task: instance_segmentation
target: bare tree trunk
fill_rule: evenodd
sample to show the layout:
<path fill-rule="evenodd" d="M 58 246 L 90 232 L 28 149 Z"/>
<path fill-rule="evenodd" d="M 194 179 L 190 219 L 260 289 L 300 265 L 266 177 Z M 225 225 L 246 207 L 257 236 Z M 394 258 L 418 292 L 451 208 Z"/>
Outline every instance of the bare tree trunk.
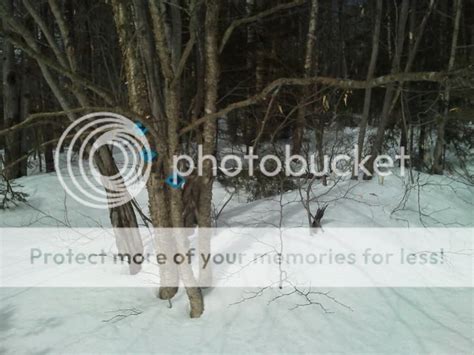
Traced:
<path fill-rule="evenodd" d="M 416 2 L 411 3 L 413 7 L 411 11 L 410 24 L 409 50 L 408 57 L 404 70 L 404 72 L 410 72 L 414 63 L 419 46 L 424 33 L 424 30 L 429 19 L 438 0 L 430 0 L 430 2 L 427 11 L 426 11 L 420 24 L 417 31 L 415 31 L 416 27 L 415 15 L 416 13 Z M 402 92 L 403 84 L 400 84 L 397 90 L 390 109 L 389 114 L 392 112 L 401 93 Z"/>
<path fill-rule="evenodd" d="M 20 111 L 20 121 L 24 120 L 30 114 L 31 104 L 31 68 L 30 59 L 22 52 L 21 65 L 21 84 L 19 101 Z M 33 145 L 33 132 L 31 128 L 26 128 L 19 132 L 20 134 L 20 152 L 18 158 L 27 155 Z M 20 176 L 27 176 L 27 160 L 24 160 L 17 165 L 20 171 Z M 39 161 L 41 166 L 41 157 L 39 154 Z"/>
<path fill-rule="evenodd" d="M 255 26 L 254 29 L 254 37 L 255 53 L 255 92 L 260 92 L 263 88 L 265 84 L 265 75 L 266 71 L 265 64 L 265 39 L 262 37 L 265 35 L 261 30 L 261 26 Z M 264 0 L 255 0 L 255 11 L 260 13 L 265 6 L 267 2 Z M 260 114 L 261 110 L 258 108 L 257 127 L 258 128 L 260 120 Z"/>
<path fill-rule="evenodd" d="M 133 38 L 133 20 L 129 6 L 129 2 L 121 0 L 114 0 L 111 2 L 113 10 L 115 22 L 119 39 L 119 43 L 122 53 L 128 92 L 128 97 L 129 105 L 133 111 L 143 116 L 147 110 L 146 82 L 141 67 L 136 47 L 136 42 Z"/>
<path fill-rule="evenodd" d="M 124 254 L 132 256 L 143 253 L 143 245 L 138 232 L 127 235 L 125 240 L 120 240 L 123 236 L 123 232 L 117 228 L 131 228 L 136 231 L 137 223 L 132 204 L 129 201 L 127 204 L 110 209 L 111 224 L 115 228 L 117 241 L 117 245 L 120 254 Z M 49 0 L 52 11 L 57 21 L 66 50 L 68 64 L 74 73 L 76 66 L 74 54 L 74 48 L 69 38 L 67 25 L 62 16 L 59 4 L 54 0 Z M 71 107 L 65 94 L 61 91 L 49 69 L 43 61 L 37 57 L 33 57 L 37 62 L 45 80 L 64 111 L 70 111 Z M 97 154 L 94 158 L 101 173 L 108 176 L 117 174 L 119 170 L 116 166 L 110 150 L 104 146 L 99 149 Z M 9 26 L 25 39 L 26 45 L 38 53 L 42 53 L 36 39 L 25 26 L 20 23 L 13 17 L 4 18 Z M 72 90 L 77 99 L 84 108 L 88 106 L 87 98 L 79 88 L 77 84 L 73 81 Z M 53 38 L 39 16 L 35 16 L 33 11 L 32 16 L 48 38 Z M 137 273 L 140 269 L 142 265 L 130 263 L 130 271 L 132 274 Z M 75 115 L 70 112 L 66 115 L 71 122 L 76 119 Z M 57 51 L 58 58 L 59 63 L 65 63 L 64 57 Z M 31 8 L 26 7 L 31 12 Z M 51 45 L 55 46 L 54 41 Z"/>
<path fill-rule="evenodd" d="M 395 93 L 395 89 L 393 83 L 387 86 L 385 94 L 381 116 L 375 139 L 375 141 L 371 151 L 371 157 L 368 161 L 366 166 L 368 171 L 373 174 L 374 169 L 373 165 L 376 158 L 382 148 L 385 135 L 385 130 L 388 124 L 390 115 L 390 110 Z M 403 0 L 398 18 L 397 31 L 395 50 L 391 66 L 391 73 L 394 74 L 400 71 L 400 63 L 404 45 L 405 37 L 405 32 L 409 9 L 409 0 Z"/>
<path fill-rule="evenodd" d="M 218 45 L 219 0 L 206 0 L 206 6 L 207 8 L 205 22 L 205 44 L 204 48 L 205 54 L 205 89 L 204 110 L 207 114 L 217 112 L 218 87 L 219 76 Z M 213 172 L 211 160 L 206 160 L 203 165 L 203 174 L 200 178 L 201 184 L 200 198 L 198 210 L 198 219 L 199 227 L 204 228 L 210 228 L 212 224 L 211 216 L 212 202 Z M 203 155 L 215 155 L 217 132 L 216 120 L 212 122 L 206 122 L 203 129 Z M 199 233 L 199 252 L 207 256 L 210 252 L 210 234 L 204 231 Z M 200 285 L 210 285 L 212 278 L 211 268 L 204 268 L 203 260 L 200 260 Z"/>
<path fill-rule="evenodd" d="M 371 57 L 367 74 L 367 80 L 369 81 L 373 78 L 377 62 L 379 45 L 381 25 L 383 1 L 381 0 L 377 0 L 376 2 L 375 19 L 374 30 L 372 38 L 372 48 Z M 368 87 L 365 91 L 363 111 L 359 128 L 358 141 L 358 158 L 360 162 L 363 153 L 366 131 L 370 109 L 372 89 Z M 358 176 L 353 176 L 356 178 Z"/>
<path fill-rule="evenodd" d="M 443 152 L 445 145 L 445 128 L 448 120 L 450 96 L 450 88 L 447 84 L 444 91 L 443 102 L 444 109 L 443 114 L 438 125 L 436 142 L 433 155 L 433 161 L 432 172 L 435 174 L 443 174 Z M 452 38 L 450 55 L 448 65 L 448 71 L 451 71 L 454 67 L 456 55 L 456 50 L 458 38 L 462 8 L 462 0 L 456 0 L 454 5 L 455 9 L 455 15 L 453 33 Z"/>
<path fill-rule="evenodd" d="M 3 41 L 3 90 L 4 126 L 7 128 L 19 123 L 21 119 L 20 104 L 20 97 L 21 77 L 18 71 L 15 58 L 15 54 L 13 45 L 7 41 Z M 16 161 L 21 155 L 21 145 L 22 135 L 20 130 L 9 134 L 5 138 L 5 166 L 9 166 L 11 163 Z M 20 164 L 14 164 L 6 170 L 5 174 L 8 179 L 14 179 L 22 176 L 22 168 Z M 7 0 L 4 5 L 9 13 L 9 16 L 13 16 L 13 0 Z M 5 20 L 3 26 L 7 26 Z"/>
<path fill-rule="evenodd" d="M 313 75 L 315 64 L 314 55 L 315 57 L 316 33 L 317 20 L 319 11 L 319 0 L 312 0 L 311 5 L 309 25 L 307 33 L 304 67 L 304 77 L 307 78 Z M 309 87 L 307 86 L 302 89 L 301 99 L 297 115 L 296 123 L 293 136 L 293 154 L 300 154 L 302 146 L 304 131 L 306 124 L 306 114 L 307 110 L 306 105 L 306 101 L 309 95 Z M 322 138 L 322 134 L 316 136 L 317 144 Z M 321 151 L 322 149 L 322 143 L 321 145 Z M 318 128 L 316 128 L 317 132 Z"/>
<path fill-rule="evenodd" d="M 372 156 L 367 165 L 368 170 L 373 174 L 373 163 L 376 155 L 380 153 L 382 146 L 386 128 L 390 117 L 399 98 L 402 91 L 403 83 L 401 83 L 396 90 L 392 85 L 388 86 L 384 100 L 380 122 L 372 151 Z M 425 28 L 429 18 L 438 0 L 431 0 L 425 13 L 418 29 L 415 34 L 415 23 L 414 19 L 415 13 L 415 9 L 412 10 L 411 26 L 410 31 L 410 42 L 408 58 L 403 71 L 407 74 L 411 69 L 424 33 Z M 407 13 L 405 10 L 403 2 L 402 5 L 397 33 L 395 53 L 392 62 L 392 72 L 399 70 L 404 37 L 399 37 L 405 34 L 406 20 Z M 404 24 L 400 23 L 404 20 Z"/>
<path fill-rule="evenodd" d="M 45 169 L 46 173 L 54 172 L 55 170 L 54 159 L 53 149 L 53 145 L 52 143 L 50 144 L 46 144 L 44 148 L 45 165 Z M 52 126 L 46 126 L 42 131 L 42 138 L 44 142 L 48 142 L 53 140 L 53 132 Z"/>
<path fill-rule="evenodd" d="M 164 169 L 169 173 L 173 173 L 171 170 L 173 156 L 177 155 L 180 149 L 179 132 L 181 113 L 180 82 L 180 72 L 174 69 L 169 42 L 166 36 L 166 31 L 164 7 L 154 2 L 150 2 L 149 6 L 152 22 L 156 49 L 160 63 L 161 72 L 164 79 L 164 89 L 165 113 L 167 128 L 167 155 L 164 159 Z M 178 228 L 176 238 L 174 238 L 177 252 L 184 255 L 188 252 L 188 248 L 187 236 L 181 235 L 181 231 L 184 226 L 182 192 L 179 190 L 168 188 L 166 190 L 169 197 L 169 215 L 171 227 Z M 178 266 L 179 275 L 184 284 L 189 300 L 191 308 L 190 315 L 192 318 L 199 317 L 202 313 L 204 309 L 204 305 L 201 291 L 194 277 L 191 266 L 185 263 Z"/>
<path fill-rule="evenodd" d="M 155 51 L 152 38 L 152 32 L 146 14 L 146 3 L 141 0 L 134 1 L 135 21 L 138 35 L 137 37 L 142 56 L 144 60 L 140 62 L 140 53 L 134 49 L 131 36 L 133 32 L 133 19 L 126 1 L 120 0 L 112 1 L 122 54 L 126 69 L 126 75 L 129 83 L 128 90 L 129 105 L 138 113 L 146 113 L 151 111 L 152 115 L 155 119 L 151 124 L 159 120 L 164 121 L 163 108 L 160 103 L 160 93 L 158 92 L 157 69 L 154 63 Z M 162 160 L 152 163 L 152 172 L 147 185 L 149 196 L 149 208 L 154 227 L 159 228 L 169 228 L 171 225 L 168 208 L 163 208 L 169 204 L 162 181 L 166 178 L 162 173 Z M 177 267 L 171 263 L 167 263 L 159 268 L 162 285 L 157 295 L 162 299 L 171 299 L 177 292 L 179 279 Z M 176 253 L 175 241 L 165 235 L 161 235 L 159 231 L 156 240 L 158 252 L 172 255 Z M 166 134 L 162 134 L 158 139 L 157 151 L 165 155 Z M 164 132 L 163 127 L 154 126 L 157 132 Z"/>
<path fill-rule="evenodd" d="M 144 248 L 138 228 L 138 224 L 133 206 L 130 201 L 122 205 L 109 208 L 110 220 L 114 230 L 118 252 L 122 255 L 129 255 L 129 265 L 131 274 L 137 274 L 141 269 L 141 264 L 135 263 L 133 258 L 137 255 L 143 255 Z M 58 24 L 70 69 L 74 74 L 78 69 L 78 63 L 75 45 L 71 37 L 71 31 L 64 17 L 59 3 L 55 0 L 48 0 L 53 14 Z M 102 176 L 113 176 L 119 174 L 119 170 L 116 164 L 111 151 L 107 146 L 101 146 L 94 157 L 94 159 Z M 88 97 L 74 81 L 72 90 L 78 102 L 84 107 L 90 106 Z"/>
<path fill-rule="evenodd" d="M 426 131 L 426 127 L 425 125 L 421 120 L 419 124 L 420 128 L 418 140 L 418 150 L 417 165 L 417 169 L 421 171 L 422 170 L 424 166 L 425 154 L 425 149 Z"/>
<path fill-rule="evenodd" d="M 256 63 L 256 50 L 257 36 L 255 26 L 253 23 L 248 23 L 246 30 L 246 44 L 247 48 L 246 55 L 246 70 L 249 77 L 251 79 L 248 91 L 249 96 L 256 92 L 251 87 L 254 78 Z M 254 117 L 252 109 L 248 109 L 248 112 L 242 120 L 242 132 L 244 144 L 247 146 L 252 146 L 257 128 L 256 117 Z M 245 9 L 247 17 L 248 17 L 254 14 L 256 6 L 256 0 L 246 0 L 246 4 Z"/>
<path fill-rule="evenodd" d="M 171 32 L 169 41 L 170 45 L 172 63 L 174 72 L 176 72 L 178 69 L 179 62 L 182 56 L 182 20 L 181 15 L 180 0 L 170 0 L 171 25 Z"/>

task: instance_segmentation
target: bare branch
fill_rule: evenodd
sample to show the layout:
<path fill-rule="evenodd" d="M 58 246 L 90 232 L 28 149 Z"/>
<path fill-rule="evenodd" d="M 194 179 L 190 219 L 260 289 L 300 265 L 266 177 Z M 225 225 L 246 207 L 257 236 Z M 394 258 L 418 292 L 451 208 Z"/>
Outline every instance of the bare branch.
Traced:
<path fill-rule="evenodd" d="M 73 81 L 90 90 L 105 100 L 107 104 L 113 105 L 115 101 L 110 93 L 109 93 L 92 82 L 86 79 L 80 75 L 74 73 L 68 69 L 61 66 L 61 65 L 50 58 L 33 49 L 22 41 L 19 36 L 13 33 L 4 31 L 0 31 L 4 35 L 5 39 L 9 41 L 17 47 L 22 50 L 31 57 L 62 75 L 66 76 Z"/>
<path fill-rule="evenodd" d="M 217 112 L 213 113 L 207 114 L 180 130 L 180 135 L 184 134 L 194 129 L 209 120 L 214 120 L 223 117 L 236 110 L 253 105 L 263 100 L 274 90 L 282 86 L 303 86 L 315 84 L 319 84 L 348 90 L 353 89 L 365 89 L 383 86 L 397 82 L 421 81 L 438 82 L 459 81 L 463 85 L 473 81 L 474 75 L 474 64 L 465 68 L 458 70 L 446 72 L 426 72 L 400 73 L 390 74 L 378 77 L 371 80 L 358 80 L 323 77 L 318 76 L 307 78 L 281 78 L 274 81 L 269 84 L 259 93 L 247 99 L 233 103 Z"/>
<path fill-rule="evenodd" d="M 263 18 L 271 15 L 277 12 L 295 7 L 304 4 L 307 0 L 297 0 L 295 1 L 278 5 L 269 9 L 256 14 L 252 16 L 236 20 L 234 20 L 231 24 L 226 30 L 224 34 L 219 48 L 219 52 L 221 53 L 233 32 L 236 28 L 242 25 L 257 21 Z"/>

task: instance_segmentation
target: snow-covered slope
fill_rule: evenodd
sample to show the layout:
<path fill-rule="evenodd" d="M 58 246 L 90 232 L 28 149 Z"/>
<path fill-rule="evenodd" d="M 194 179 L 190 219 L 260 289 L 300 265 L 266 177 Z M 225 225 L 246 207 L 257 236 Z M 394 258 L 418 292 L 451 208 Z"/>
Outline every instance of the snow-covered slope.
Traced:
<path fill-rule="evenodd" d="M 411 288 L 368 288 L 302 289 L 297 292 L 292 288 L 238 289 L 215 288 L 205 290 L 206 311 L 201 319 L 188 319 L 186 297 L 182 289 L 171 305 L 154 297 L 154 290 L 145 288 L 14 288 L 2 288 L 0 292 L 0 353 L 16 354 L 27 353 L 236 353 L 377 353 L 404 354 L 421 353 L 470 354 L 474 353 L 473 332 L 473 289 Z M 311 204 L 314 211 L 318 204 L 329 203 L 322 227 L 473 227 L 473 188 L 450 177 L 420 175 L 412 186 L 395 176 L 387 177 L 382 186 L 376 181 L 344 181 L 324 187 L 318 183 L 313 186 L 314 196 L 322 195 Z M 109 227 L 107 211 L 92 211 L 73 200 L 64 193 L 54 174 L 43 174 L 21 179 L 17 181 L 30 196 L 27 204 L 0 213 L 0 227 Z M 287 227 L 303 227 L 307 225 L 307 217 L 298 191 L 291 191 L 283 195 L 248 203 L 244 194 L 234 196 L 219 215 L 218 226 L 268 227 L 279 223 L 280 212 L 283 207 L 283 225 Z M 226 202 L 231 194 L 217 184 L 214 191 L 214 203 L 218 212 Z M 146 196 L 143 192 L 137 199 L 146 213 Z"/>

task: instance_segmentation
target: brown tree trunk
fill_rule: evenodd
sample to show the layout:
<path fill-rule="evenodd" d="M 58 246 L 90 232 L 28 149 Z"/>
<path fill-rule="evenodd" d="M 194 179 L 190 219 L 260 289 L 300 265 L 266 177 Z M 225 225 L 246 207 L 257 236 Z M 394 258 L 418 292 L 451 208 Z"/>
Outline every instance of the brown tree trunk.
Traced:
<path fill-rule="evenodd" d="M 6 129 L 19 123 L 21 119 L 20 105 L 21 81 L 21 77 L 16 64 L 14 48 L 12 44 L 7 41 L 3 41 L 3 93 L 4 125 Z M 20 130 L 9 134 L 5 138 L 5 166 L 9 166 L 11 163 L 16 161 L 21 155 L 21 147 L 22 135 Z M 22 176 L 24 171 L 21 164 L 14 164 L 8 168 L 5 172 L 7 179 L 15 179 Z M 13 16 L 13 0 L 7 0 L 4 5 L 10 16 Z M 4 21 L 4 26 L 8 25 Z"/>
<path fill-rule="evenodd" d="M 120 255 L 128 255 L 129 268 L 131 274 L 137 274 L 141 269 L 141 263 L 134 263 L 134 257 L 143 254 L 144 248 L 138 228 L 138 224 L 133 206 L 130 201 L 119 206 L 109 208 L 109 213 L 111 224 L 114 229 L 117 247 L 118 251 Z M 55 0 L 48 0 L 53 14 L 58 24 L 70 69 L 74 74 L 78 69 L 78 63 L 75 45 L 71 36 L 71 31 L 66 21 L 59 3 Z M 108 147 L 103 146 L 98 149 L 94 159 L 102 176 L 111 176 L 118 175 L 119 171 L 114 159 L 112 153 Z M 72 90 L 77 100 L 83 108 L 90 106 L 89 100 L 86 94 L 77 84 L 73 82 Z"/>
<path fill-rule="evenodd" d="M 138 226 L 131 202 L 115 208 L 111 213 L 111 223 L 116 233 L 117 245 L 120 254 L 125 254 L 133 256 L 143 253 L 143 244 L 137 230 Z M 56 0 L 49 0 L 49 4 L 58 24 L 63 42 L 66 50 L 67 64 L 63 55 L 57 49 L 55 52 L 60 63 L 66 63 L 72 72 L 77 68 L 74 48 L 69 36 L 68 28 L 61 12 L 61 8 Z M 65 94 L 60 89 L 50 70 L 42 60 L 38 57 L 34 57 L 36 60 L 46 82 L 63 110 L 69 112 L 67 116 L 70 121 L 74 121 L 76 119 L 75 115 L 70 112 L 71 106 Z M 105 174 L 109 172 L 113 175 L 119 171 L 108 148 L 102 146 L 94 158 L 98 166 L 99 170 Z M 8 17 L 6 21 L 9 27 L 13 28 L 17 33 L 23 37 L 27 45 L 33 50 L 39 54 L 41 51 L 36 39 L 25 26 L 24 26 L 13 17 Z M 72 82 L 72 90 L 80 104 L 84 107 L 88 106 L 86 95 L 79 88 L 76 82 Z M 52 34 L 48 32 L 48 28 L 42 21 L 40 17 L 32 15 L 33 17 L 47 38 L 53 38 Z M 126 236 L 127 240 L 121 240 L 123 233 L 119 230 L 126 227 L 136 231 Z M 130 273 L 137 273 L 141 266 L 130 264 Z M 123 246 L 131 248 L 126 250 L 122 249 Z M 100 166 L 101 163 L 107 164 L 104 166 Z"/>
<path fill-rule="evenodd" d="M 382 148 L 385 135 L 385 130 L 388 124 L 390 115 L 390 110 L 395 93 L 395 88 L 393 84 L 388 84 L 386 90 L 383 105 L 381 116 L 373 146 L 371 152 L 371 156 L 366 165 L 368 171 L 373 175 L 374 169 L 373 165 L 376 158 L 380 153 Z M 409 0 L 403 0 L 398 18 L 396 43 L 395 50 L 391 66 L 391 73 L 395 74 L 400 71 L 400 63 L 404 45 L 405 37 L 405 32 L 408 16 L 409 4 Z"/>
<path fill-rule="evenodd" d="M 369 81 L 373 78 L 377 62 L 379 45 L 381 25 L 382 14 L 382 10 L 383 0 L 377 0 L 376 2 L 375 19 L 374 30 L 372 38 L 372 48 L 371 57 L 367 74 L 367 80 Z M 363 153 L 366 131 L 370 110 L 372 89 L 368 87 L 365 91 L 363 111 L 359 127 L 358 142 L 358 158 L 360 162 Z M 356 178 L 358 176 L 353 176 Z"/>
<path fill-rule="evenodd" d="M 219 4 L 219 0 L 209 0 L 205 2 L 207 8 L 205 22 L 205 90 L 204 111 L 207 113 L 213 113 L 217 111 L 218 86 L 219 76 L 218 49 L 218 32 Z M 213 225 L 211 220 L 213 175 L 214 173 L 211 161 L 206 160 L 203 165 L 203 173 L 200 178 L 201 184 L 200 200 L 198 210 L 198 219 L 199 227 L 204 228 L 209 228 Z M 215 155 L 216 139 L 217 138 L 216 121 L 206 122 L 203 129 L 203 155 Z M 199 232 L 199 252 L 207 256 L 210 252 L 210 236 L 207 231 Z M 201 285 L 210 285 L 212 278 L 211 268 L 204 268 L 203 260 L 200 259 L 200 274 L 199 276 Z"/>
<path fill-rule="evenodd" d="M 153 32 L 147 16 L 148 4 L 143 0 L 134 0 L 135 22 L 139 46 L 143 60 L 143 72 L 145 76 L 147 92 L 139 94 L 137 90 L 129 88 L 129 100 L 138 101 L 132 97 L 134 91 L 139 95 L 147 98 L 150 112 L 153 118 L 148 123 L 154 127 L 158 135 L 157 140 L 149 143 L 153 146 L 154 143 L 161 157 L 166 157 L 168 153 L 167 148 L 167 125 L 164 106 L 162 98 L 164 94 L 160 91 L 158 67 L 156 63 L 156 50 L 153 38 Z M 167 255 L 172 255 L 176 253 L 176 245 L 174 240 L 164 233 L 160 228 L 172 228 L 169 206 L 169 197 L 163 182 L 166 177 L 165 160 L 162 158 L 152 163 L 152 170 L 147 185 L 150 214 L 154 227 L 158 229 L 155 239 L 158 252 Z M 178 290 L 179 276 L 177 266 L 172 263 L 166 263 L 159 268 L 161 284 L 157 297 L 168 300 L 174 297 Z M 138 53 L 134 52 L 125 53 L 121 50 L 125 61 L 139 61 Z M 131 20 L 124 23 L 131 24 Z M 126 34 L 118 32 L 122 36 Z M 122 21 L 115 15 L 117 20 Z M 120 41 L 124 43 L 123 37 Z M 127 32 L 132 31 L 131 27 Z"/>
<path fill-rule="evenodd" d="M 435 174 L 443 174 L 443 153 L 445 146 L 445 130 L 449 112 L 450 92 L 450 86 L 446 84 L 443 97 L 443 104 L 444 110 L 437 128 L 437 138 L 433 154 L 433 161 L 432 172 Z M 448 65 L 448 71 L 451 71 L 454 67 L 456 55 L 456 49 L 458 38 L 462 8 L 462 0 L 456 0 L 454 7 L 455 15 L 450 55 Z"/>
<path fill-rule="evenodd" d="M 251 88 L 251 86 L 256 80 L 255 76 L 257 36 L 255 25 L 252 23 L 248 23 L 246 30 L 246 44 L 247 48 L 246 55 L 246 70 L 251 82 L 248 92 L 249 96 L 255 93 L 255 89 Z M 246 146 L 250 146 L 254 143 L 255 133 L 257 130 L 257 119 L 252 108 L 248 108 L 246 114 L 241 118 L 242 126 L 242 131 L 243 141 Z M 248 17 L 254 14 L 256 9 L 256 0 L 246 0 L 246 5 L 245 10 Z"/>
<path fill-rule="evenodd" d="M 169 42 L 166 36 L 165 13 L 164 4 L 158 4 L 150 1 L 149 5 L 155 41 L 155 46 L 160 63 L 160 67 L 164 82 L 162 86 L 165 105 L 164 116 L 167 128 L 166 154 L 163 159 L 163 167 L 167 174 L 171 174 L 173 156 L 178 155 L 180 150 L 179 129 L 181 117 L 180 77 L 181 73 L 175 69 L 176 67 L 173 63 L 172 53 Z M 183 206 L 182 191 L 168 187 L 165 190 L 168 197 L 169 219 L 171 227 L 176 228 L 174 240 L 177 253 L 185 255 L 188 251 L 189 247 L 186 235 L 182 235 L 182 228 L 184 227 L 183 214 Z M 190 315 L 192 318 L 199 317 L 204 310 L 204 306 L 201 289 L 199 288 L 194 276 L 191 266 L 186 263 L 181 263 L 178 267 L 179 276 L 183 282 L 188 296 L 191 308 Z"/>
<path fill-rule="evenodd" d="M 22 52 L 21 65 L 21 94 L 19 99 L 20 109 L 20 121 L 25 120 L 29 116 L 31 108 L 31 78 L 32 80 L 31 71 L 31 59 Z M 20 133 L 20 152 L 19 157 L 27 156 L 30 150 L 35 145 L 33 144 L 34 138 L 34 131 L 30 128 L 24 128 Z M 18 164 L 21 176 L 27 176 L 27 159 L 24 159 Z M 39 161 L 41 167 L 41 157 L 39 154 Z"/>
<path fill-rule="evenodd" d="M 316 34 L 317 21 L 319 10 L 319 0 L 312 0 L 311 5 L 309 25 L 307 33 L 304 67 L 304 77 L 308 78 L 312 76 L 314 72 L 315 64 L 314 56 L 315 56 Z M 302 90 L 302 93 L 293 134 L 293 154 L 300 154 L 302 146 L 304 132 L 306 124 L 306 111 L 307 113 L 306 101 L 309 96 L 309 87 L 305 86 Z M 322 130 L 317 128 L 316 129 L 317 132 L 321 133 L 316 135 L 316 139 L 320 149 L 322 150 Z"/>

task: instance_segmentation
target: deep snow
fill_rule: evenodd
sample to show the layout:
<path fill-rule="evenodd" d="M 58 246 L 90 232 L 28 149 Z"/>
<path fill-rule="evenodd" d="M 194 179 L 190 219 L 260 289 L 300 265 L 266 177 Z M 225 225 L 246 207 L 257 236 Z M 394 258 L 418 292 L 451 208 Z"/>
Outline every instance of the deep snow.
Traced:
<path fill-rule="evenodd" d="M 272 288 L 262 290 L 217 288 L 205 290 L 206 311 L 200 319 L 188 320 L 186 296 L 182 290 L 173 301 L 171 310 L 168 303 L 155 298 L 154 290 L 146 288 L 2 288 L 0 308 L 0 352 L 10 354 L 33 353 L 228 353 L 387 353 L 394 354 L 423 353 L 470 354 L 474 353 L 473 332 L 473 288 L 340 288 L 319 290 L 329 295 L 312 295 L 315 304 L 303 306 L 305 298 L 298 294 L 276 297 L 293 290 Z M 406 184 L 403 179 L 393 176 L 386 178 L 383 186 L 375 179 L 369 182 L 345 181 L 325 187 L 318 183 L 313 188 L 319 203 L 330 203 L 322 225 L 326 227 L 473 227 L 473 188 L 450 177 L 428 176 L 421 173 L 417 187 L 412 189 L 405 204 L 401 203 Z M 28 204 L 0 212 L 0 227 L 109 227 L 107 210 L 90 210 L 65 195 L 54 174 L 41 174 L 17 180 L 29 195 Z M 281 202 L 279 196 L 248 203 L 245 195 L 234 196 L 219 216 L 218 226 L 268 227 L 278 223 L 281 204 L 284 209 L 283 225 L 287 227 L 303 227 L 307 225 L 307 217 L 297 191 L 285 193 Z M 217 184 L 214 190 L 214 203 L 218 212 L 229 197 L 229 192 Z M 137 200 L 146 212 L 146 193 L 142 193 Z M 331 313 L 324 312 L 318 302 Z"/>

